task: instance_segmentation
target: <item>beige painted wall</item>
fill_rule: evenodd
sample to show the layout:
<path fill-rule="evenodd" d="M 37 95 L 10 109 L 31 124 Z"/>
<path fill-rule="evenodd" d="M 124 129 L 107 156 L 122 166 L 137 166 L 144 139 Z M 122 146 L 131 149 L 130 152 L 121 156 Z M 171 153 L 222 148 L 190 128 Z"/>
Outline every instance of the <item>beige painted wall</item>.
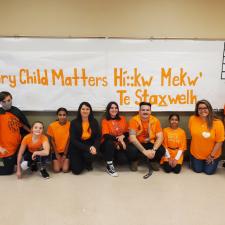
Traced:
<path fill-rule="evenodd" d="M 129 0 L 35 0 L 0 0 L 0 36 L 45 36 L 58 37 L 117 37 L 140 38 L 184 38 L 215 39 L 225 39 L 225 0 Z"/>

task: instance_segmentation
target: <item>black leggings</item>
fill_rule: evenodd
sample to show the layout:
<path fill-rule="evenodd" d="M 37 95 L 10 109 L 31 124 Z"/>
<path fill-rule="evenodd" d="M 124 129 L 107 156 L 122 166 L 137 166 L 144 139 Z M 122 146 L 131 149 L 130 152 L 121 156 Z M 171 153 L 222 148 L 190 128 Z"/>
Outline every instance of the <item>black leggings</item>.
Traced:
<path fill-rule="evenodd" d="M 92 168 L 92 163 L 95 156 L 93 155 L 88 151 L 83 149 L 79 149 L 77 148 L 72 145 L 70 145 L 69 148 L 69 152 L 70 166 L 72 173 L 78 175 L 82 173 L 82 171 L 86 168 L 88 169 Z M 85 144 L 87 144 L 87 146 L 92 146 L 93 144 L 87 141 Z"/>
<path fill-rule="evenodd" d="M 10 175 L 14 173 L 14 170 L 16 163 L 17 154 L 15 154 L 13 155 L 5 158 L 1 158 L 0 161 L 1 159 L 0 171 L 0 175 Z"/>
<path fill-rule="evenodd" d="M 33 164 L 39 163 L 40 165 L 40 169 L 44 169 L 46 168 L 46 164 L 48 160 L 48 156 L 36 156 L 36 158 L 34 161 L 32 158 L 32 154 L 34 154 L 29 151 L 27 149 L 24 154 L 24 161 L 28 161 L 28 165 L 29 167 Z"/>
<path fill-rule="evenodd" d="M 128 144 L 126 147 L 126 150 L 120 150 L 116 149 L 115 145 L 114 144 L 112 139 L 106 139 L 101 145 L 101 151 L 106 162 L 107 161 L 115 161 L 119 163 L 120 164 L 124 164 L 128 162 L 134 161 L 136 158 L 136 152 L 131 149 Z"/>
<path fill-rule="evenodd" d="M 177 174 L 180 173 L 181 169 L 181 164 L 177 164 L 175 167 L 171 167 L 168 162 L 164 162 L 162 166 L 165 172 L 168 173 L 173 172 Z"/>

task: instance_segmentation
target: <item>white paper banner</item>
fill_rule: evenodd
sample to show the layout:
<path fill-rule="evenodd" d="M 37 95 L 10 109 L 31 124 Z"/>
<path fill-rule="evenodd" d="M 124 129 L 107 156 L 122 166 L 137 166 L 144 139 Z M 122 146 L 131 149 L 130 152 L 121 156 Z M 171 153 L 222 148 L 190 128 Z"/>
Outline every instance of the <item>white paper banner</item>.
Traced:
<path fill-rule="evenodd" d="M 14 104 L 23 110 L 41 111 L 54 110 L 60 107 L 65 107 L 69 110 L 76 110 L 82 101 L 89 101 L 95 111 L 104 110 L 108 102 L 113 100 L 119 103 L 121 111 L 136 111 L 140 101 L 147 101 L 153 104 L 154 111 L 193 111 L 196 101 L 204 98 L 209 100 L 215 108 L 223 108 L 225 101 L 225 76 L 223 71 L 224 65 L 224 41 L 159 40 L 137 40 L 115 39 L 68 39 L 22 38 L 0 38 L 0 89 L 11 92 L 14 99 Z"/>

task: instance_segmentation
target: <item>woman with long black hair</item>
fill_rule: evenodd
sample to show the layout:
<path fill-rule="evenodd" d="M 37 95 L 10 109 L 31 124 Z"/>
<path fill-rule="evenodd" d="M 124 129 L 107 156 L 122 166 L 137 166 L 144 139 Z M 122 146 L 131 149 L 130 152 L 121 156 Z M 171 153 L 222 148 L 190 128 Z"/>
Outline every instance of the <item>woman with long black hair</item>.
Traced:
<path fill-rule="evenodd" d="M 96 154 L 100 144 L 100 133 L 99 126 L 97 121 L 94 117 L 91 105 L 87 102 L 82 102 L 79 107 L 78 110 L 77 118 L 71 121 L 70 130 L 70 137 L 69 156 L 71 167 L 71 172 L 77 175 L 81 173 L 84 169 L 91 170 L 93 169 L 92 164 L 93 159 Z"/>

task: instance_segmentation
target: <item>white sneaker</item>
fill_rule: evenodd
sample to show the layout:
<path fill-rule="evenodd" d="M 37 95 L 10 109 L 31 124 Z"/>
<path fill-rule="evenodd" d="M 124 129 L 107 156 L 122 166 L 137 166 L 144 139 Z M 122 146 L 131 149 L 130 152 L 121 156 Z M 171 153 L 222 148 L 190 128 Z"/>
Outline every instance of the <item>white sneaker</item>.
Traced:
<path fill-rule="evenodd" d="M 28 161 L 23 161 L 21 164 L 22 171 L 23 169 L 24 171 L 28 169 L 29 168 L 28 165 Z"/>
<path fill-rule="evenodd" d="M 118 177 L 118 173 L 116 172 L 113 164 L 109 164 L 108 166 L 107 164 L 107 170 L 108 174 L 114 177 Z"/>

